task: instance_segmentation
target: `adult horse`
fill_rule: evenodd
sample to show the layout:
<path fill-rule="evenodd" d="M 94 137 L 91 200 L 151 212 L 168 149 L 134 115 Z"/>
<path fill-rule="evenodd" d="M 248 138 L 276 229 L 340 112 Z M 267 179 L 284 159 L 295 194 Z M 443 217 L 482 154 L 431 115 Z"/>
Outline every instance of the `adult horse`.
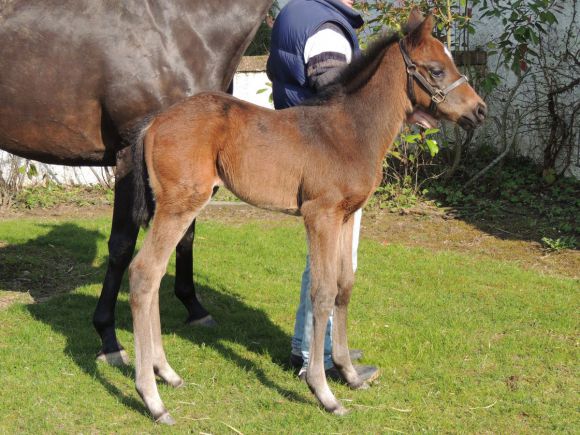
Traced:
<path fill-rule="evenodd" d="M 155 373 L 170 385 L 179 386 L 183 381 L 168 364 L 162 345 L 158 301 L 159 285 L 171 253 L 183 233 L 209 200 L 216 185 L 224 184 L 241 199 L 259 207 L 303 216 L 308 237 L 312 276 L 311 292 L 314 320 L 310 353 L 311 360 L 305 377 L 309 387 L 327 411 L 342 415 L 347 411 L 331 392 L 326 381 L 323 360 L 325 331 L 330 311 L 334 310 L 332 361 L 351 388 L 366 388 L 350 361 L 346 330 L 347 309 L 354 280 L 352 261 L 352 214 L 364 205 L 382 178 L 382 161 L 405 120 L 433 127 L 437 118 L 444 118 L 471 129 L 482 123 L 486 115 L 486 105 L 457 70 L 450 55 L 441 42 L 431 36 L 433 20 L 413 13 L 407 26 L 413 30 L 402 40 L 396 37 L 382 39 L 360 60 L 354 62 L 343 71 L 340 81 L 316 99 L 304 105 L 278 111 L 261 108 L 220 93 L 203 93 L 181 102 L 148 122 L 134 140 L 135 168 L 144 162 L 156 201 L 152 224 L 142 248 L 130 265 L 130 300 L 134 326 L 136 357 L 136 387 L 153 417 L 163 423 L 174 423 L 157 392 Z M 143 192 L 144 180 L 135 169 L 136 192 Z"/>
<path fill-rule="evenodd" d="M 0 148 L 20 156 L 45 162 L 69 165 L 116 165 L 115 197 L 107 271 L 93 321 L 102 341 L 100 357 L 112 362 L 126 361 L 126 356 L 116 337 L 114 310 L 122 277 L 132 257 L 140 224 L 132 219 L 133 193 L 130 179 L 131 163 L 124 141 L 125 132 L 145 115 L 162 110 L 180 100 L 203 90 L 225 90 L 231 82 L 237 65 L 271 4 L 272 0 L 213 0 L 209 1 L 171 0 L 160 2 L 145 0 L 126 0 L 115 2 L 103 0 L 0 0 Z M 175 293 L 188 309 L 188 321 L 206 323 L 213 321 L 196 297 L 192 275 L 193 222 L 177 247 Z"/>

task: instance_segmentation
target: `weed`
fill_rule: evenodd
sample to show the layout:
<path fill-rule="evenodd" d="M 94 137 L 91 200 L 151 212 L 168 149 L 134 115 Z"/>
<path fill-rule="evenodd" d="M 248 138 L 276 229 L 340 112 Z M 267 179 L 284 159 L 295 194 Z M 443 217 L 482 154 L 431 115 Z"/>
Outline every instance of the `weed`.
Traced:
<path fill-rule="evenodd" d="M 580 237 L 580 225 L 577 217 L 580 216 L 580 180 L 564 177 L 557 179 L 552 185 L 547 185 L 543 178 L 541 168 L 530 160 L 516 157 L 506 158 L 495 171 L 490 173 L 476 184 L 464 189 L 464 183 L 482 168 L 486 162 L 493 159 L 493 149 L 482 148 L 470 157 L 471 165 L 459 167 L 454 177 L 449 180 L 425 177 L 421 178 L 401 177 L 400 167 L 398 176 L 385 176 L 386 182 L 379 188 L 370 202 L 370 206 L 383 209 L 396 210 L 415 206 L 417 202 L 428 200 L 441 207 L 451 207 L 455 215 L 464 218 L 470 222 L 485 221 L 488 226 L 503 226 L 509 223 L 511 230 L 549 246 L 542 238 L 560 242 L 554 244 L 561 249 L 578 249 L 577 241 Z M 394 171 L 398 169 L 391 164 L 387 170 Z"/>
<path fill-rule="evenodd" d="M 100 186 L 65 186 L 50 182 L 45 185 L 38 185 L 24 188 L 16 195 L 15 206 L 19 208 L 31 209 L 38 208 L 50 208 L 61 205 L 68 205 L 80 207 L 112 204 L 114 194 L 112 189 L 107 189 Z"/>
<path fill-rule="evenodd" d="M 575 237 L 570 236 L 568 237 L 561 237 L 554 239 L 547 237 L 543 237 L 541 240 L 546 250 L 552 252 L 557 252 L 561 251 L 565 249 L 577 249 L 578 247 L 577 241 Z"/>

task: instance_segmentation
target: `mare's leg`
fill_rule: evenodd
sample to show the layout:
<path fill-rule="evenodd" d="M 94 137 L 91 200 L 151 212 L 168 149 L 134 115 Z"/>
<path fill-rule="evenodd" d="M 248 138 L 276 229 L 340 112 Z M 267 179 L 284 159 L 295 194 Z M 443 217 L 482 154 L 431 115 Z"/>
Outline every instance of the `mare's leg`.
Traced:
<path fill-rule="evenodd" d="M 117 174 L 114 200 L 113 217 L 110 238 L 108 243 L 109 251 L 108 265 L 102 289 L 93 318 L 93 323 L 101 338 L 102 346 L 97 358 L 113 364 L 128 364 L 128 357 L 117 339 L 115 329 L 115 308 L 122 277 L 130 262 L 134 251 L 139 228 L 133 221 L 131 213 L 133 197 L 131 174 Z"/>
<path fill-rule="evenodd" d="M 345 414 L 346 410 L 331 392 L 326 380 L 324 368 L 324 342 L 328 319 L 333 307 L 337 293 L 337 268 L 339 233 L 342 219 L 335 211 L 314 212 L 310 216 L 307 206 L 303 212 L 308 236 L 311 265 L 311 295 L 313 311 L 313 331 L 310 352 L 310 359 L 306 375 L 306 379 L 310 389 L 327 411 L 340 415 Z"/>
<path fill-rule="evenodd" d="M 175 294 L 184 305 L 188 311 L 187 323 L 205 326 L 215 326 L 216 323 L 212 317 L 202 305 L 197 298 L 193 278 L 193 244 L 195 233 L 195 220 L 194 220 L 183 237 L 179 242 L 176 249 L 176 257 Z"/>
<path fill-rule="evenodd" d="M 333 336 L 333 342 L 332 355 L 334 364 L 348 384 L 352 388 L 358 389 L 367 385 L 362 382 L 352 364 L 350 357 L 347 339 L 347 322 L 348 306 L 354 282 L 353 261 L 353 216 L 351 216 L 346 223 L 342 224 L 339 250 L 338 267 L 338 277 L 337 281 L 338 293 L 336 297 L 334 309 Z"/>
<path fill-rule="evenodd" d="M 155 377 L 155 370 L 163 377 L 168 376 L 165 380 L 171 383 L 180 384 L 181 380 L 168 364 L 162 347 L 158 307 L 158 297 L 160 281 L 165 272 L 171 253 L 195 217 L 196 211 L 185 212 L 179 211 L 172 213 L 171 207 L 166 207 L 162 201 L 158 201 L 155 215 L 153 219 L 151 228 L 147 235 L 142 248 L 129 267 L 130 279 L 130 299 L 135 340 L 136 388 L 155 420 L 163 423 L 172 424 L 173 420 L 165 408 L 158 392 Z"/>

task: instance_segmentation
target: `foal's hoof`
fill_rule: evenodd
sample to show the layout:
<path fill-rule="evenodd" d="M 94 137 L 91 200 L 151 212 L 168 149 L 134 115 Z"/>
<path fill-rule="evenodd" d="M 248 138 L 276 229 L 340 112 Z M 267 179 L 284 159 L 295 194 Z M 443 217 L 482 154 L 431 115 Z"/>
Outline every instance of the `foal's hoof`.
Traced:
<path fill-rule="evenodd" d="M 156 423 L 167 425 L 171 425 L 170 426 L 175 424 L 175 420 L 172 417 L 168 412 L 166 412 L 154 421 L 156 421 Z"/>
<path fill-rule="evenodd" d="M 184 380 L 180 378 L 181 379 L 175 380 L 170 381 L 172 382 L 167 382 L 167 384 L 177 389 L 183 387 L 185 384 Z"/>
<path fill-rule="evenodd" d="M 175 388 L 180 388 L 185 384 L 182 378 L 169 367 L 164 370 L 160 370 L 154 369 L 156 375 L 160 380 L 166 384 Z"/>
<path fill-rule="evenodd" d="M 338 416 L 342 416 L 347 415 L 350 411 L 346 408 L 342 406 L 340 406 L 331 412 L 335 415 Z"/>
<path fill-rule="evenodd" d="M 130 359 L 127 353 L 124 349 L 115 352 L 105 353 L 101 350 L 97 355 L 96 360 L 101 361 L 114 366 L 121 366 L 130 364 Z"/>
<path fill-rule="evenodd" d="M 180 378 L 170 378 L 162 376 L 158 374 L 159 379 L 164 383 L 174 388 L 180 388 L 184 386 L 185 382 Z"/>
<path fill-rule="evenodd" d="M 218 325 L 211 315 L 208 315 L 204 317 L 199 319 L 191 320 L 188 319 L 187 323 L 190 325 L 195 326 L 211 327 L 215 327 Z"/>
<path fill-rule="evenodd" d="M 360 383 L 349 385 L 350 388 L 354 390 L 366 390 L 370 388 L 370 387 L 369 383 L 365 382 L 361 382 L 363 383 Z"/>

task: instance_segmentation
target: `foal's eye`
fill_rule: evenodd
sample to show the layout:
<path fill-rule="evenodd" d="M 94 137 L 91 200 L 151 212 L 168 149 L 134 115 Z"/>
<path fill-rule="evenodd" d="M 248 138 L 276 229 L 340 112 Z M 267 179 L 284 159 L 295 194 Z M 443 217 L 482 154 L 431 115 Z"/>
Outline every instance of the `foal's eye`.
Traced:
<path fill-rule="evenodd" d="M 440 69 L 437 68 L 433 68 L 429 70 L 429 72 L 432 77 L 436 79 L 442 78 L 444 74 L 444 71 Z"/>

